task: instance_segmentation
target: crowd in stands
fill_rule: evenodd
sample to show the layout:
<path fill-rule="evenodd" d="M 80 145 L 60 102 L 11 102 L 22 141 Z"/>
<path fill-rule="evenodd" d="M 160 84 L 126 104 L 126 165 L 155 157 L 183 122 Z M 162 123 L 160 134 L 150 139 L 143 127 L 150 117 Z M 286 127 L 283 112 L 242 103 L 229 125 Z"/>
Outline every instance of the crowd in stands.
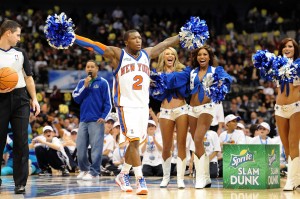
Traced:
<path fill-rule="evenodd" d="M 241 85 L 257 84 L 258 77 L 254 76 L 251 59 L 252 53 L 259 49 L 268 49 L 273 52 L 278 46 L 278 41 L 286 34 L 282 30 L 289 28 L 297 33 L 295 36 L 298 42 L 300 38 L 297 25 L 293 26 L 285 24 L 291 22 L 296 25 L 297 18 L 292 13 L 284 18 L 275 10 L 258 9 L 254 7 L 248 10 L 248 14 L 242 18 L 236 14 L 237 11 L 233 8 L 229 8 L 222 20 L 215 16 L 213 12 L 210 14 L 199 12 L 199 16 L 207 21 L 210 29 L 210 39 L 207 43 L 213 47 L 220 65 L 224 66 L 226 70 L 235 77 L 237 82 Z M 125 30 L 136 28 L 142 33 L 144 46 L 153 46 L 159 41 L 178 32 L 180 27 L 189 17 L 189 13 L 174 12 L 173 14 L 160 13 L 152 13 L 148 14 L 141 10 L 133 11 L 130 15 L 118 6 L 113 12 L 103 11 L 99 12 L 67 13 L 73 20 L 76 26 L 76 33 L 83 35 L 106 44 L 123 47 L 122 36 Z M 0 22 L 6 18 L 15 19 L 23 26 L 21 47 L 25 48 L 28 53 L 34 67 L 35 76 L 38 83 L 47 83 L 47 70 L 51 69 L 70 70 L 82 70 L 87 60 L 95 58 L 95 53 L 82 49 L 75 45 L 67 50 L 57 50 L 52 48 L 48 45 L 43 32 L 44 25 L 48 14 L 60 13 L 59 6 L 53 10 L 41 10 L 25 9 L 21 11 L 3 10 L 0 15 Z M 179 48 L 179 57 L 182 63 L 189 65 L 189 52 Z M 111 70 L 109 66 L 109 62 L 98 55 L 96 58 L 102 70 Z M 277 31 L 273 38 L 268 38 L 265 33 L 259 36 L 249 34 L 255 32 L 260 32 L 271 33 Z M 248 31 L 245 27 L 243 33 L 239 30 L 241 26 L 240 21 L 254 28 Z M 223 31 L 216 31 L 218 26 Z M 218 25 L 217 21 L 222 21 L 221 25 Z"/>
<path fill-rule="evenodd" d="M 251 8 L 245 17 L 246 23 L 245 31 L 236 28 L 240 22 L 237 18 L 219 27 L 213 16 L 208 19 L 212 29 L 208 43 L 214 50 L 217 62 L 233 77 L 234 81 L 231 92 L 223 103 L 225 117 L 232 114 L 241 118 L 242 122 L 231 130 L 239 129 L 246 136 L 254 137 L 260 135 L 260 128 L 263 122 L 268 124 L 269 137 L 278 139 L 274 118 L 274 110 L 276 91 L 274 83 L 265 83 L 260 79 L 259 72 L 253 67 L 252 54 L 259 49 L 267 49 L 273 53 L 277 49 L 279 40 L 286 35 L 285 29 L 290 28 L 296 41 L 300 42 L 300 29 L 290 24 L 297 22 L 294 15 L 282 17 L 275 11 L 269 12 L 263 9 Z M 15 19 L 23 26 L 21 47 L 26 49 L 33 66 L 36 82 L 44 86 L 39 92 L 39 100 L 41 107 L 41 113 L 36 117 L 31 114 L 30 123 L 32 130 L 32 138 L 44 135 L 43 127 L 52 125 L 54 136 L 60 137 L 59 141 L 67 153 L 67 157 L 72 159 L 76 164 L 76 140 L 76 130 L 79 124 L 78 111 L 70 106 L 67 111 L 60 110 L 60 105 L 70 105 L 70 100 L 66 100 L 58 87 L 53 88 L 50 94 L 45 92 L 48 82 L 48 70 L 83 70 L 86 62 L 91 59 L 96 59 L 101 69 L 111 71 L 108 61 L 90 51 L 81 48 L 75 45 L 65 50 L 58 50 L 50 47 L 44 37 L 43 28 L 48 14 L 53 14 L 48 10 L 34 10 L 30 9 L 16 12 L 11 10 L 0 12 L 0 23 L 6 18 Z M 135 28 L 141 32 L 144 46 L 153 46 L 159 41 L 178 32 L 180 27 L 189 16 L 188 14 L 182 14 L 177 21 L 174 16 L 165 16 L 160 18 L 138 11 L 129 16 L 125 11 L 118 7 L 113 12 L 91 13 L 84 13 L 80 19 L 75 13 L 69 13 L 76 25 L 78 34 L 88 36 L 105 44 L 122 47 L 122 33 L 126 30 Z M 124 160 L 126 145 L 118 146 L 119 124 L 114 113 L 111 118 L 106 121 L 105 130 L 106 136 L 103 150 L 102 175 L 110 175 L 118 173 Z M 146 175 L 162 175 L 161 161 L 161 140 L 159 126 L 159 121 L 155 118 L 150 118 L 148 129 L 148 135 L 147 142 L 140 148 L 143 155 L 144 173 Z M 66 169 L 73 172 L 77 171 L 76 165 L 69 166 L 63 160 L 58 166 L 64 176 L 68 175 Z M 178 47 L 178 55 L 182 63 L 189 65 L 189 52 Z M 188 139 L 187 155 L 193 150 L 192 139 Z M 187 173 L 192 173 L 192 164 L 187 164 Z M 176 143 L 174 139 L 173 158 L 176 158 Z M 228 131 L 226 120 L 222 132 Z M 50 172 L 48 162 L 43 169 Z M 214 169 L 212 177 L 220 176 Z M 242 143 L 251 143 L 246 138 Z M 221 145 L 223 141 L 219 138 L 220 142 L 214 144 Z M 256 35 L 253 31 L 263 33 Z M 157 64 L 153 60 L 152 65 Z M 220 155 L 215 156 L 220 159 Z M 153 160 L 154 151 L 155 155 Z"/>

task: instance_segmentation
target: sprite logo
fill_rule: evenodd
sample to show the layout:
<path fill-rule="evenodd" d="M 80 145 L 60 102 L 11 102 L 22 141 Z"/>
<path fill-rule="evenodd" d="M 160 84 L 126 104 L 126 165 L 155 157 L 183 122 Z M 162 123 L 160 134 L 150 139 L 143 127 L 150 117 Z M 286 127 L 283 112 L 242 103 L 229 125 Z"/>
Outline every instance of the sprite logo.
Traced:
<path fill-rule="evenodd" d="M 268 154 L 268 165 L 271 166 L 276 160 L 276 155 L 274 149 L 273 149 L 271 153 L 272 154 Z"/>
<path fill-rule="evenodd" d="M 249 152 L 249 151 L 244 149 L 244 150 L 241 151 L 239 155 L 231 155 L 230 167 L 231 166 L 235 168 L 242 164 L 246 162 L 254 161 L 254 157 L 253 153 Z"/>

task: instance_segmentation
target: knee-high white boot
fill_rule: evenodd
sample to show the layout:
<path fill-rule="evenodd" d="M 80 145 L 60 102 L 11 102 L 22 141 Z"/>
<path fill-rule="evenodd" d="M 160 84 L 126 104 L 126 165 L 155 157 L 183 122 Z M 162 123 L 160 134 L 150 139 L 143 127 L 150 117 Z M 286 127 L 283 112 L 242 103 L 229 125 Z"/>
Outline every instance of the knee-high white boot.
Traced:
<path fill-rule="evenodd" d="M 210 165 L 209 156 L 206 156 L 205 154 L 205 159 L 206 157 L 204 167 L 205 168 L 204 172 L 205 170 L 206 185 L 205 187 L 210 187 L 211 185 L 210 170 Z"/>
<path fill-rule="evenodd" d="M 293 160 L 296 161 L 295 165 L 296 163 L 297 172 L 296 170 L 297 173 L 296 178 L 296 182 L 295 186 L 296 188 L 300 188 L 300 158 L 298 157 L 297 157 Z"/>
<path fill-rule="evenodd" d="M 207 174 L 207 172 L 209 176 L 209 159 L 207 155 L 206 157 L 206 154 L 203 154 L 200 158 L 200 160 L 195 154 L 194 159 L 196 174 L 196 179 L 195 188 L 197 189 L 201 189 L 206 187 L 210 187 L 211 186 L 211 182 L 210 178 Z"/>
<path fill-rule="evenodd" d="M 184 189 L 185 187 L 184 180 L 184 176 L 186 168 L 186 158 L 183 160 L 180 159 L 180 157 L 177 157 L 177 185 L 179 189 Z"/>
<path fill-rule="evenodd" d="M 170 179 L 171 163 L 171 161 L 172 157 L 168 157 L 166 161 L 163 161 L 162 165 L 163 171 L 163 178 L 161 184 L 160 183 L 160 188 L 166 188 L 169 183 Z"/>
<path fill-rule="evenodd" d="M 297 178 L 298 178 L 299 164 L 299 157 L 297 157 L 292 160 L 291 159 L 290 155 L 288 158 L 288 165 L 287 180 L 285 185 L 283 189 L 285 191 L 292 191 L 299 185 L 297 185 L 299 182 Z"/>

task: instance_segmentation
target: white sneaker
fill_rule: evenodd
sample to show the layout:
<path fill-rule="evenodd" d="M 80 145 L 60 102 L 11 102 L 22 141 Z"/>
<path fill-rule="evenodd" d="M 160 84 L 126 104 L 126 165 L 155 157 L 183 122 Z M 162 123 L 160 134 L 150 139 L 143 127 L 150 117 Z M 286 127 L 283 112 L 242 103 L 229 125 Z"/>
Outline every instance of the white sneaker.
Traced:
<path fill-rule="evenodd" d="M 136 194 L 139 195 L 147 195 L 148 193 L 148 191 L 145 179 L 144 177 L 137 179 L 136 185 L 137 187 Z"/>
<path fill-rule="evenodd" d="M 177 183 L 178 189 L 184 189 L 185 187 L 185 185 L 184 180 L 177 180 Z"/>
<path fill-rule="evenodd" d="M 89 173 L 88 173 L 84 176 L 83 176 L 82 180 L 87 181 L 98 181 L 99 179 L 99 175 L 95 176 L 94 176 Z"/>
<path fill-rule="evenodd" d="M 133 189 L 132 188 L 130 184 L 130 178 L 129 174 L 127 174 L 119 173 L 115 179 L 115 182 L 118 184 L 122 191 L 128 192 L 132 192 Z"/>
<path fill-rule="evenodd" d="M 92 181 L 88 181 L 78 180 L 76 181 L 79 186 L 82 187 L 87 187 L 94 186 L 92 185 L 96 183 Z"/>
<path fill-rule="evenodd" d="M 77 180 L 81 180 L 87 173 L 88 175 L 88 171 L 80 171 L 80 172 L 77 176 Z"/>

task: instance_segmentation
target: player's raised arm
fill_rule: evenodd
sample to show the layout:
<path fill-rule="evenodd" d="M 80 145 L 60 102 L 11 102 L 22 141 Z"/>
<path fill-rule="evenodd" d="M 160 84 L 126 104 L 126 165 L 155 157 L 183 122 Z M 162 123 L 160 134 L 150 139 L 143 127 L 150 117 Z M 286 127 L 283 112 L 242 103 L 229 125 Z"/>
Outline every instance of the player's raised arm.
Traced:
<path fill-rule="evenodd" d="M 107 46 L 99 42 L 94 41 L 88 38 L 81 36 L 80 36 L 76 34 L 75 37 L 75 42 L 76 44 L 81 46 L 91 51 L 94 51 L 99 54 L 103 55 L 105 51 L 107 48 Z"/>
<path fill-rule="evenodd" d="M 109 59 L 113 62 L 115 61 L 119 61 L 119 60 L 121 53 L 121 49 L 117 47 L 111 46 L 106 46 L 106 45 L 101 43 L 82 36 L 76 35 L 75 36 L 75 41 L 74 41 L 76 44 L 89 50 L 104 56 L 104 57 Z M 114 64 L 113 64 L 114 66 L 116 65 Z"/>
<path fill-rule="evenodd" d="M 121 49 L 117 47 L 109 46 L 105 46 L 107 45 L 101 43 L 75 34 L 73 29 L 75 25 L 73 24 L 72 19 L 67 17 L 63 12 L 59 15 L 55 14 L 56 15 L 48 16 L 44 30 L 45 35 L 50 46 L 59 49 L 66 49 L 73 45 L 74 42 L 79 45 L 87 49 L 95 52 L 102 55 L 106 58 L 111 60 L 114 67 L 117 67 L 114 63 L 118 62 L 121 54 Z"/>
<path fill-rule="evenodd" d="M 163 52 L 166 48 L 174 46 L 178 44 L 179 44 L 179 35 L 177 35 L 168 38 L 161 42 L 156 45 L 157 46 L 145 48 L 145 50 L 148 54 L 150 58 L 154 58 L 158 57 L 159 54 Z"/>
<path fill-rule="evenodd" d="M 200 18 L 198 17 L 191 17 L 181 28 L 179 34 L 168 38 L 166 39 L 162 42 L 153 47 L 145 48 L 146 51 L 150 57 L 150 58 L 154 58 L 156 57 L 168 47 L 172 47 L 176 45 L 180 42 L 181 47 L 184 48 L 191 50 L 194 49 L 201 47 L 209 37 L 209 34 L 207 25 L 205 20 L 200 20 Z"/>

